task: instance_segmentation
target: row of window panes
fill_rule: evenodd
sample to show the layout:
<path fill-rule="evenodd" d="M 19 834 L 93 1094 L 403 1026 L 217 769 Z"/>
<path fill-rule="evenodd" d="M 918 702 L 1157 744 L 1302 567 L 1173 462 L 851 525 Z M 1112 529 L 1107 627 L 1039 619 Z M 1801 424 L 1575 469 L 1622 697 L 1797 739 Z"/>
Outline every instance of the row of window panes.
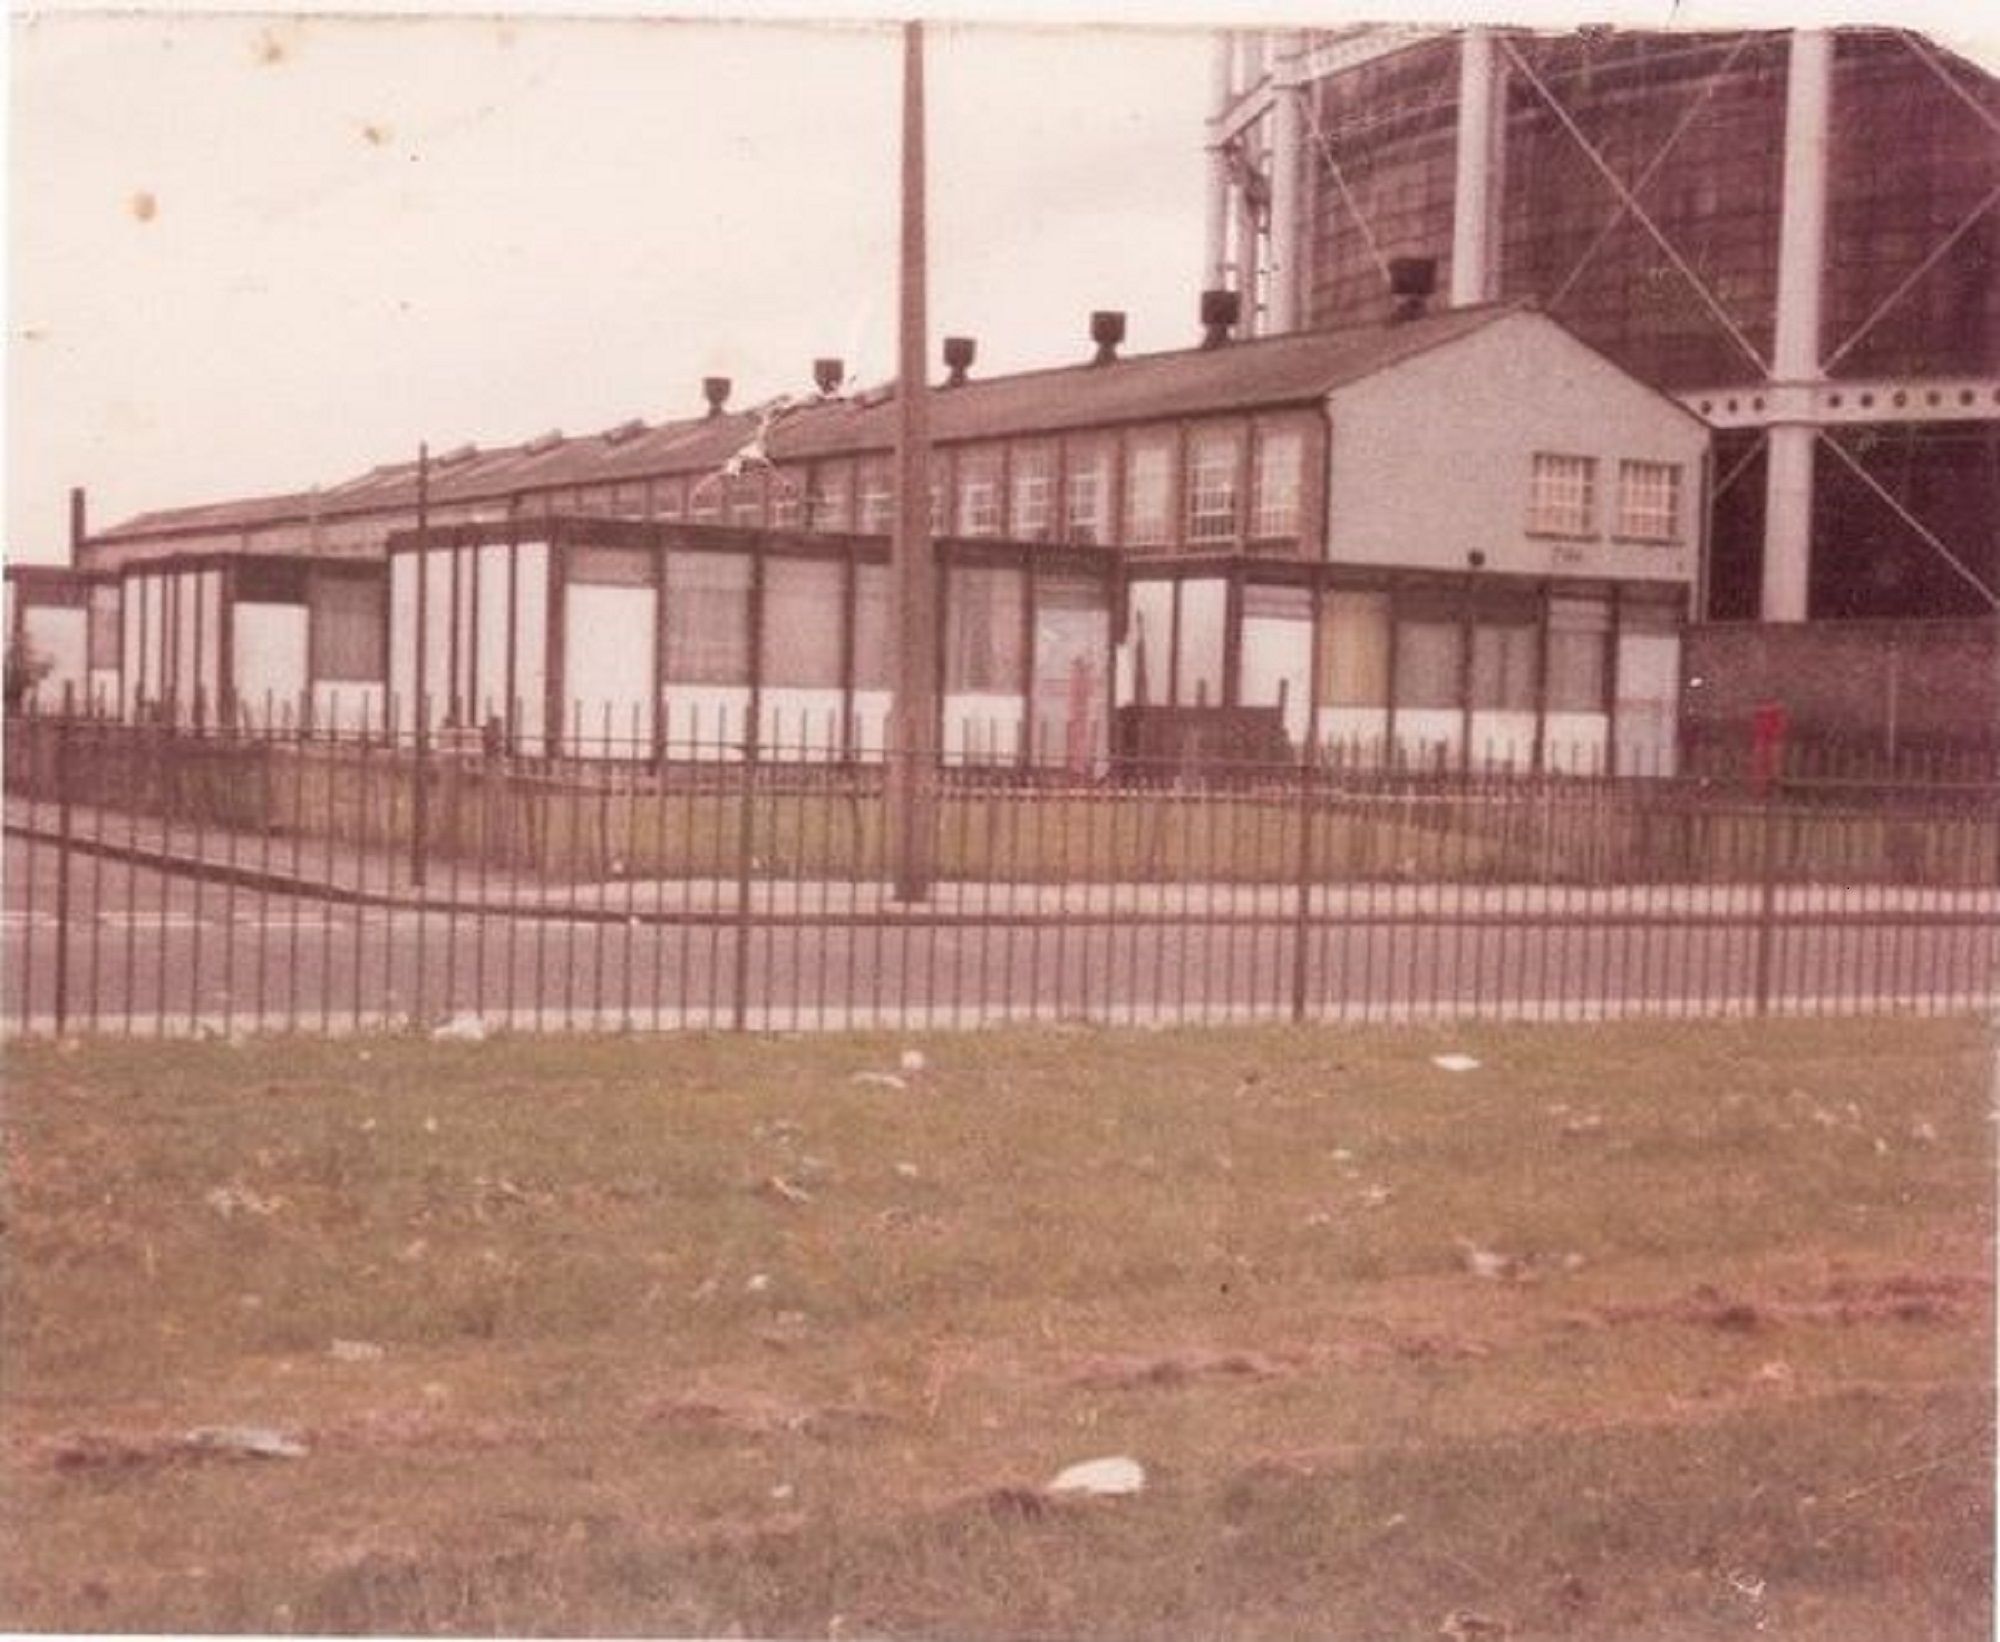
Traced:
<path fill-rule="evenodd" d="M 1597 530 L 1597 459 L 1588 456 L 1541 452 L 1533 457 L 1527 527 L 1534 533 L 1575 537 L 1592 536 Z M 1621 538 L 1668 543 L 1679 539 L 1681 468 L 1677 464 L 1623 459 L 1619 462 L 1614 534 Z"/>
<path fill-rule="evenodd" d="M 863 457 L 851 462 L 817 463 L 804 478 L 791 468 L 734 477 L 722 474 L 538 493 L 527 504 L 536 513 L 565 512 L 756 527 L 888 535 L 894 527 L 894 477 L 889 457 Z M 1109 545 L 1114 539 L 1110 511 L 1118 441 L 1112 435 L 1073 440 L 1063 454 L 1063 483 L 1058 491 L 1058 450 L 1052 441 L 1000 450 L 976 447 L 957 457 L 953 503 L 947 510 L 941 474 L 932 485 L 931 528 L 941 534 Z M 1241 480 L 1242 429 L 1197 429 L 1187 439 L 1185 500 L 1178 538 L 1189 546 L 1228 544 L 1246 532 L 1255 540 L 1294 540 L 1301 530 L 1305 439 L 1300 428 L 1258 428 L 1252 446 L 1247 519 Z M 1124 441 L 1124 516 L 1116 539 L 1135 547 L 1167 547 L 1177 539 L 1175 526 L 1177 437 L 1163 430 L 1133 434 Z"/>

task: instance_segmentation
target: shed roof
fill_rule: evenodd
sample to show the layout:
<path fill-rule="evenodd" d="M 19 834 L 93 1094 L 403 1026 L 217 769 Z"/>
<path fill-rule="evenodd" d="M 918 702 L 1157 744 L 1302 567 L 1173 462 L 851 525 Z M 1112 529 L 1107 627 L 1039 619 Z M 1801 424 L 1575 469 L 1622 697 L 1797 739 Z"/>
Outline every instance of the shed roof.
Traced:
<path fill-rule="evenodd" d="M 1514 303 L 1448 309 L 1392 325 L 1308 332 L 1030 371 L 934 389 L 930 402 L 930 437 L 942 444 L 1305 404 L 1523 311 Z M 505 497 L 524 490 L 713 471 L 764 430 L 767 454 L 777 460 L 894 449 L 898 414 L 892 385 L 846 399 L 800 401 L 652 425 L 628 423 L 606 432 L 566 437 L 549 435 L 485 451 L 467 447 L 432 458 L 428 494 L 439 504 Z M 93 541 L 118 542 L 200 531 L 234 530 L 282 521 L 414 508 L 417 488 L 416 461 L 380 465 L 329 488 L 149 512 L 93 535 Z"/>

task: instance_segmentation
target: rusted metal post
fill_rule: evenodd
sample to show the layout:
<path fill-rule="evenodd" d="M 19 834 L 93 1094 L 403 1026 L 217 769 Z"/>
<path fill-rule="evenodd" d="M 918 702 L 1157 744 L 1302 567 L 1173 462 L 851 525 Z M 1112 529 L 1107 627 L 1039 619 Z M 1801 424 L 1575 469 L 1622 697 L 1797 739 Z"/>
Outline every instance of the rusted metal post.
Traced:
<path fill-rule="evenodd" d="M 54 773 L 57 796 L 57 861 L 53 1028 L 58 1037 L 66 1030 L 68 1014 L 68 985 L 70 932 L 72 813 L 70 758 L 74 708 L 74 684 L 66 681 L 63 687 L 61 714 L 57 726 Z"/>

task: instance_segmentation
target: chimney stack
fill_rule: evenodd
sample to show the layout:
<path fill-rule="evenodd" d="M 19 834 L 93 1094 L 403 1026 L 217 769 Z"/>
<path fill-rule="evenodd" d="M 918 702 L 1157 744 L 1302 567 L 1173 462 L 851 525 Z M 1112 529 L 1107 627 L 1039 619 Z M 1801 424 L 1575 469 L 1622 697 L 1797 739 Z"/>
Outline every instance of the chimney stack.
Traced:
<path fill-rule="evenodd" d="M 1117 349 L 1124 340 L 1126 333 L 1126 314 L 1121 311 L 1094 311 L 1091 316 L 1091 336 L 1097 350 L 1092 363 L 1098 366 L 1117 361 Z"/>
<path fill-rule="evenodd" d="M 1241 293 L 1226 289 L 1212 289 L 1202 292 L 1200 302 L 1200 319 L 1205 331 L 1201 347 L 1214 348 L 1226 344 L 1231 330 L 1239 321 L 1241 312 Z"/>
<path fill-rule="evenodd" d="M 976 342 L 973 338 L 961 336 L 947 336 L 943 341 L 943 360 L 950 373 L 945 385 L 950 388 L 964 385 L 968 379 L 967 373 L 976 355 Z"/>
<path fill-rule="evenodd" d="M 87 535 L 87 510 L 86 493 L 83 487 L 75 486 L 69 490 L 69 544 L 71 565 L 75 565 L 78 552 Z"/>
<path fill-rule="evenodd" d="M 1425 312 L 1429 299 L 1435 293 L 1437 278 L 1437 261 L 1432 257 L 1402 256 L 1389 259 L 1388 267 L 1391 296 L 1394 304 L 1391 317 L 1392 323 L 1405 321 L 1419 317 Z"/>
<path fill-rule="evenodd" d="M 836 394 L 845 378 L 844 361 L 839 358 L 816 358 L 813 363 L 813 374 L 816 387 L 822 398 L 830 398 Z"/>
<path fill-rule="evenodd" d="M 707 414 L 711 419 L 722 414 L 731 391 L 732 385 L 730 378 L 719 376 L 710 376 L 703 379 L 703 392 L 707 402 Z"/>

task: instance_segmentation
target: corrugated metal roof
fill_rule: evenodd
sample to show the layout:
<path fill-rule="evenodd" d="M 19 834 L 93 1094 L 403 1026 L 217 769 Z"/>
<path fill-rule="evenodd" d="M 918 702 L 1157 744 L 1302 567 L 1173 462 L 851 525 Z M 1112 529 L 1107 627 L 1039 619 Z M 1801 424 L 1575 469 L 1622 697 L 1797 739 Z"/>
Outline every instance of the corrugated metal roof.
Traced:
<path fill-rule="evenodd" d="M 943 444 L 1315 402 L 1342 387 L 1521 311 L 1517 305 L 1497 304 L 1446 310 L 1396 324 L 1330 332 L 1310 332 L 1019 373 L 932 391 L 930 437 Z M 713 471 L 759 435 L 767 406 L 686 420 L 552 440 L 546 436 L 481 453 L 468 448 L 432 463 L 429 495 L 438 503 L 462 503 L 544 488 Z M 418 464 L 409 461 L 381 465 L 328 489 L 150 512 L 93 535 L 92 540 L 110 542 L 200 530 L 239 530 L 277 521 L 415 507 Z M 772 417 L 766 437 L 767 454 L 776 461 L 894 448 L 897 413 L 893 389 L 846 399 L 802 402 Z"/>

